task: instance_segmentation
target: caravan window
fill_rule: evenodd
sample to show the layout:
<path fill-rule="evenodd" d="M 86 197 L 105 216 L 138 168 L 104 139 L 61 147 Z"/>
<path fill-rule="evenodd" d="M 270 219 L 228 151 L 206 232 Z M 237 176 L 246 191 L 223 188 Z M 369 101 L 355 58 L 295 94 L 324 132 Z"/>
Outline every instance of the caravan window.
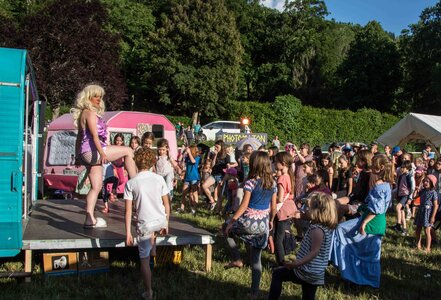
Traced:
<path fill-rule="evenodd" d="M 51 136 L 49 140 L 47 145 L 48 151 L 47 164 L 52 166 L 57 165 L 67 165 L 74 164 L 75 148 L 76 139 L 77 133 L 73 131 L 60 131 Z"/>
<path fill-rule="evenodd" d="M 130 140 L 132 136 L 132 133 L 128 132 L 110 132 L 110 139 L 109 141 L 112 145 L 114 140 L 115 135 L 119 133 L 123 135 L 124 139 L 124 145 L 126 146 L 130 146 Z"/>
<path fill-rule="evenodd" d="M 155 139 L 162 138 L 164 137 L 164 126 L 162 125 L 157 124 L 153 124 L 152 127 L 152 131 L 155 137 Z"/>

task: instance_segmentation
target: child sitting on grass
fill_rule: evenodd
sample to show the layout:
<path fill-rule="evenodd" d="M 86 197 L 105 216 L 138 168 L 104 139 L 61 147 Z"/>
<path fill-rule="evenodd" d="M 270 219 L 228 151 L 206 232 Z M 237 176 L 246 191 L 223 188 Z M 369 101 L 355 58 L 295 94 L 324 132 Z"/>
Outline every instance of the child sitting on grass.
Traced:
<path fill-rule="evenodd" d="M 146 290 L 142 295 L 143 299 L 153 299 L 153 293 L 151 281 L 151 272 L 149 264 L 151 252 L 155 246 L 155 239 L 154 232 L 146 232 L 142 229 L 149 226 L 149 224 L 164 224 L 159 234 L 168 234 L 168 220 L 170 213 L 169 196 L 169 190 L 162 176 L 156 174 L 151 171 L 156 162 L 156 153 L 153 149 L 140 148 L 135 155 L 135 162 L 139 173 L 127 182 L 124 193 L 125 205 L 125 218 L 126 240 L 127 247 L 134 245 L 134 240 L 131 232 L 132 212 L 132 203 L 134 202 L 136 209 L 137 220 L 136 225 L 138 236 L 137 240 L 141 266 L 141 272 L 144 285 Z"/>

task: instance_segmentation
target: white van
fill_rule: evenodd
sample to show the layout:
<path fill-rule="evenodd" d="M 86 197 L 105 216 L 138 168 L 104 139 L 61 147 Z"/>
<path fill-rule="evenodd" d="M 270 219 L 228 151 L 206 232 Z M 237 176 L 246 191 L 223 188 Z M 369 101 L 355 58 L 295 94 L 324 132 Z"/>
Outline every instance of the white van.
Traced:
<path fill-rule="evenodd" d="M 220 120 L 222 121 L 215 121 L 202 126 L 202 139 L 205 140 L 215 140 L 216 136 L 217 133 L 223 131 L 221 132 L 232 133 L 241 133 L 241 126 L 240 122 L 236 121 L 226 121 Z"/>

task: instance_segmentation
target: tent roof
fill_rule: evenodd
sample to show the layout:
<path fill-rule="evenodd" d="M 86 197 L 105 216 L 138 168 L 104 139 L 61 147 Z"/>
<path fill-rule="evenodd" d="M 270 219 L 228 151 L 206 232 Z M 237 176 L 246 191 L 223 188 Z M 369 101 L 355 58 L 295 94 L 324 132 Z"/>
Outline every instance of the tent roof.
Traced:
<path fill-rule="evenodd" d="M 411 113 L 402 119 L 376 140 L 383 145 L 387 144 L 392 146 L 399 145 L 403 145 L 412 140 L 423 140 L 432 144 L 437 147 L 441 147 L 441 116 L 428 115 L 424 114 Z"/>

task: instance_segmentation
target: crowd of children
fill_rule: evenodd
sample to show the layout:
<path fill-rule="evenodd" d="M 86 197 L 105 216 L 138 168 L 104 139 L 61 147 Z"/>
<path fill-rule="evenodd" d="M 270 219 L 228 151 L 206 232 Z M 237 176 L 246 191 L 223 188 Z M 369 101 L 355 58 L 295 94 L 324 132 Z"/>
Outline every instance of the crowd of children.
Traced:
<path fill-rule="evenodd" d="M 194 216 L 200 206 L 206 205 L 208 210 L 223 217 L 225 221 L 221 232 L 226 238 L 231 250 L 231 262 L 226 265 L 226 269 L 244 267 L 236 242 L 241 241 L 247 245 L 251 254 L 252 280 L 250 298 L 257 298 L 262 270 L 261 261 L 261 250 L 268 248 L 275 256 L 275 263 L 270 290 L 269 299 L 279 299 L 283 281 L 291 281 L 301 285 L 305 299 L 314 299 L 317 287 L 324 284 L 324 272 L 329 260 L 340 270 L 342 278 L 358 284 L 379 287 L 381 242 L 386 230 L 386 212 L 396 198 L 397 224 L 392 228 L 403 235 L 407 235 L 410 217 L 415 219 L 416 245 L 421 250 L 423 228 L 426 236 L 425 251 L 429 252 L 434 239 L 434 224 L 440 216 L 438 212 L 438 198 L 440 191 L 441 162 L 430 158 L 430 148 L 426 148 L 420 158 L 413 159 L 411 154 L 405 153 L 398 147 L 386 147 L 383 155 L 374 142 L 368 150 L 356 144 L 342 146 L 333 143 L 326 154 L 317 149 L 313 152 L 308 144 L 304 143 L 298 149 L 293 143 L 287 143 L 283 152 L 277 147 L 254 149 L 248 143 L 240 149 L 229 147 L 221 140 L 217 141 L 211 151 L 193 145 L 184 145 L 179 151 L 176 159 L 170 157 L 168 140 L 162 138 L 156 142 L 152 133 L 145 133 L 142 138 L 132 137 L 130 144 L 135 153 L 141 149 L 151 149 L 156 144 L 156 159 L 150 170 L 164 179 L 170 200 L 178 186 L 182 187 L 180 202 L 176 203 L 178 213 L 191 212 Z M 297 239 L 302 241 L 295 262 L 288 262 L 285 257 L 294 249 L 288 246 L 292 224 L 296 229 Z M 115 193 L 114 184 L 102 194 L 112 201 Z M 116 184 L 121 183 L 120 174 L 115 170 L 112 177 L 117 177 Z M 122 136 L 115 136 L 115 145 L 124 141 Z M 122 162 L 113 162 L 114 170 L 122 166 Z M 110 175 L 105 182 L 113 183 Z M 206 204 L 199 204 L 203 198 Z"/>

